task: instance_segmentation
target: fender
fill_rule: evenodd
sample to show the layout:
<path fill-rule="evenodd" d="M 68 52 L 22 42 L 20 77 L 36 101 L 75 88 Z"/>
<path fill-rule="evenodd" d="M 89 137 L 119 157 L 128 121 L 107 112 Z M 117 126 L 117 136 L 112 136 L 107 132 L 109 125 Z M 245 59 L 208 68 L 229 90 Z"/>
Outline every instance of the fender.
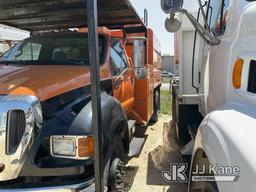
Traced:
<path fill-rule="evenodd" d="M 255 142 L 256 132 L 256 112 L 254 108 L 236 103 L 228 103 L 228 104 L 206 116 L 200 126 L 196 137 L 193 154 L 191 168 L 194 162 L 195 155 L 198 150 L 203 150 L 211 164 L 217 164 L 221 166 L 236 166 L 240 167 L 240 178 L 236 183 L 224 182 L 218 182 L 218 187 L 220 192 L 224 192 L 228 191 L 239 192 L 244 191 L 246 185 L 246 191 L 251 192 L 255 191 L 256 185 L 255 179 L 256 177 L 256 146 Z"/>
<path fill-rule="evenodd" d="M 49 149 L 49 136 L 54 135 L 92 135 L 92 115 L 91 102 L 90 87 L 84 87 L 82 91 L 78 90 L 73 91 L 67 95 L 61 96 L 57 96 L 60 98 L 54 98 L 43 105 L 43 110 L 45 113 L 44 124 L 36 142 L 34 143 L 31 151 L 30 152 L 30 158 L 28 167 L 32 168 L 33 167 L 37 169 L 36 173 L 43 172 L 40 174 L 44 175 L 44 170 L 58 168 L 78 167 L 84 165 L 84 161 L 56 158 L 50 156 Z M 113 147 L 112 143 L 111 143 L 116 132 L 121 136 L 121 142 L 119 145 L 122 149 L 123 153 L 128 153 L 129 149 L 129 140 L 128 125 L 126 115 L 119 101 L 112 96 L 107 94 L 105 91 L 101 91 L 101 98 L 102 125 L 103 133 L 103 150 L 105 156 L 111 147 Z M 63 98 L 66 103 L 65 105 L 58 104 L 63 102 Z M 92 164 L 91 158 L 87 163 Z M 52 110 L 52 105 L 55 109 Z"/>
<path fill-rule="evenodd" d="M 129 149 L 129 143 L 128 126 L 127 121 L 126 114 L 119 101 L 105 92 L 101 92 L 101 124 L 103 132 L 103 137 L 104 152 L 106 152 L 106 150 L 114 136 L 116 132 L 118 132 L 122 135 L 122 139 L 126 140 L 123 142 L 125 151 L 127 153 Z M 92 111 L 91 102 L 89 102 L 81 111 L 77 116 L 73 122 L 68 132 L 69 135 L 82 135 L 92 135 Z M 122 125 L 122 128 L 117 126 Z"/>

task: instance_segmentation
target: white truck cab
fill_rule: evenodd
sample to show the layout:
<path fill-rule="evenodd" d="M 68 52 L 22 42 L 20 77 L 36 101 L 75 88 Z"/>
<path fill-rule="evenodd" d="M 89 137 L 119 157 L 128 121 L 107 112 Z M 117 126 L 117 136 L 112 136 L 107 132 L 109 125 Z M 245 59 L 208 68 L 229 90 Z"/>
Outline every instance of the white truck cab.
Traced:
<path fill-rule="evenodd" d="M 180 94 L 180 87 L 184 87 L 182 79 L 177 83 L 173 85 L 174 102 L 173 119 L 177 134 L 177 139 L 181 147 L 181 151 L 184 155 L 191 156 L 190 167 L 189 191 L 238 192 L 244 191 L 249 192 L 254 192 L 256 188 L 256 152 L 255 136 L 256 134 L 256 0 L 209 0 L 204 3 L 198 0 L 200 9 L 198 19 L 183 9 L 176 10 L 172 9 L 170 12 L 169 23 L 180 22 L 179 17 L 175 16 L 178 12 L 187 16 L 196 30 L 194 38 L 193 55 L 190 66 L 191 78 L 190 86 L 194 89 L 192 94 L 197 102 L 184 102 L 184 95 Z M 226 168 L 230 168 L 230 172 L 226 172 Z M 196 171 L 199 166 L 200 174 Z M 210 176 L 215 176 L 211 181 Z M 181 69 L 183 63 L 179 63 Z M 221 168 L 224 172 L 218 172 Z M 211 169 L 214 165 L 216 170 Z M 167 29 L 174 29 L 167 26 Z"/>

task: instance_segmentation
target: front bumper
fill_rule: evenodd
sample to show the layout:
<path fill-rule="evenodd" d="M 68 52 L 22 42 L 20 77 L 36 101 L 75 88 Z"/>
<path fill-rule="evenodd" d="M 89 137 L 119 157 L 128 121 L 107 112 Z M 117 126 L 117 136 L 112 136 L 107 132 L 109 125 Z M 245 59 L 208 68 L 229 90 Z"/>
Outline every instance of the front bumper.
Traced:
<path fill-rule="evenodd" d="M 89 181 L 77 184 L 71 185 L 58 186 L 54 187 L 49 187 L 33 188 L 27 189 L 29 188 L 23 189 L 0 189 L 0 192 L 78 192 L 76 191 L 83 192 L 95 192 L 95 189 L 94 180 L 91 180 Z"/>

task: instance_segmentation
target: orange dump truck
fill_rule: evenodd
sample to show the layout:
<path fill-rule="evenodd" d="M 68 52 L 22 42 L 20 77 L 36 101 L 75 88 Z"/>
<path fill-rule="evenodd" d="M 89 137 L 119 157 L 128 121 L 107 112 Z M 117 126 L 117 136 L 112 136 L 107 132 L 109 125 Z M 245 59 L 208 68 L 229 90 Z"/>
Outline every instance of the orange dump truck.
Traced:
<path fill-rule="evenodd" d="M 136 27 L 134 28 L 131 27 L 123 30 L 115 30 L 110 32 L 113 40 L 117 39 L 122 45 L 125 50 L 124 54 L 127 59 L 128 66 L 127 71 L 124 72 L 121 77 L 115 78 L 114 76 L 114 84 L 120 80 L 121 85 L 118 89 L 114 91 L 114 96 L 121 102 L 123 107 L 127 113 L 128 119 L 134 119 L 139 124 L 145 124 L 149 121 L 157 121 L 157 117 L 160 106 L 160 97 L 161 75 L 161 55 L 160 46 L 152 30 L 148 28 L 146 32 L 130 32 L 136 29 Z M 129 32 L 131 33 L 127 33 L 126 30 Z"/>
<path fill-rule="evenodd" d="M 93 163 L 93 144 L 90 78 L 90 69 L 88 39 L 87 29 L 81 29 L 77 32 L 61 32 L 47 33 L 31 37 L 17 44 L 3 55 L 0 62 L 0 152 L 0 189 L 9 191 L 22 190 L 30 191 L 47 190 L 52 191 L 65 189 L 78 190 L 85 188 L 94 178 Z M 144 142 L 143 138 L 134 137 L 135 124 L 146 124 L 151 120 L 156 122 L 159 109 L 160 101 L 161 71 L 161 60 L 160 47 L 152 30 L 139 26 L 128 26 L 120 30 L 110 30 L 103 27 L 99 29 L 99 49 L 100 63 L 101 101 L 104 161 L 108 162 L 105 170 L 106 174 L 105 179 L 110 190 L 121 189 L 122 177 L 120 170 L 130 157 L 138 155 Z"/>

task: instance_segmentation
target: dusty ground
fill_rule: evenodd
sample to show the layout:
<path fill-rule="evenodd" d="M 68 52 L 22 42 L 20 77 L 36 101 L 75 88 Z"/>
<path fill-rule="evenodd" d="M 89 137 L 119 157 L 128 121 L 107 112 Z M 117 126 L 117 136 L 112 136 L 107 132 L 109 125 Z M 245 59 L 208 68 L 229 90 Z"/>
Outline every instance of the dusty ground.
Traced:
<path fill-rule="evenodd" d="M 181 162 L 182 159 L 179 153 L 178 147 L 174 138 L 174 132 L 169 125 L 171 117 L 166 115 L 161 115 L 158 122 L 154 125 L 150 125 L 147 127 L 142 127 L 139 134 L 143 135 L 144 134 L 147 138 L 144 146 L 139 158 L 134 158 L 129 161 L 129 165 L 133 170 L 133 174 L 130 179 L 132 184 L 130 191 L 131 192 L 185 192 L 186 188 L 185 184 L 175 183 L 167 183 L 162 179 L 161 172 L 162 170 L 169 171 L 169 163 L 174 163 Z"/>

